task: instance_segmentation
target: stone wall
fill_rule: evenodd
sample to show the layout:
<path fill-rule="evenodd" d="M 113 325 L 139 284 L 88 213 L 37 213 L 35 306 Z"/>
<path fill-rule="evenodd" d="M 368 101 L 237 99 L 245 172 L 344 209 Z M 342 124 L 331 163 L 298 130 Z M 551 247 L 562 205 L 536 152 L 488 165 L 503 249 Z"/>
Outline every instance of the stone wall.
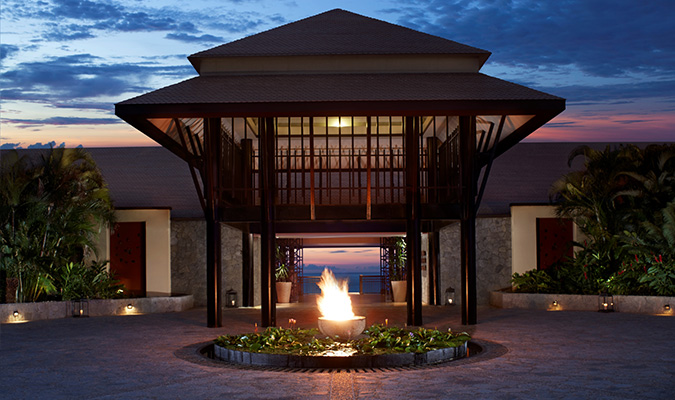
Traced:
<path fill-rule="evenodd" d="M 122 315 L 175 312 L 187 310 L 193 307 L 193 296 L 187 295 L 185 296 L 156 297 L 113 299 L 92 299 L 88 301 L 87 305 L 82 307 L 81 312 L 85 311 L 87 316 Z M 67 318 L 73 316 L 73 308 L 74 304 L 70 301 L 47 301 L 45 302 L 19 303 L 0 304 L 0 323 L 14 323 L 50 319 Z M 79 308 L 74 308 L 76 314 Z"/>
<path fill-rule="evenodd" d="M 189 294 L 194 295 L 194 304 L 199 307 L 206 305 L 206 222 L 202 220 L 172 220 L 171 241 L 171 279 L 172 293 Z M 221 294 L 224 307 L 225 292 L 230 289 L 237 291 L 239 304 L 241 304 L 243 291 L 242 284 L 242 231 L 221 223 L 222 250 L 221 254 L 222 270 Z"/>
<path fill-rule="evenodd" d="M 483 305 L 489 304 L 489 295 L 491 291 L 501 289 L 510 286 L 511 268 L 511 222 L 510 217 L 495 217 L 493 218 L 479 218 L 476 222 L 476 255 L 477 289 L 477 303 Z M 461 301 L 460 290 L 461 286 L 460 271 L 461 258 L 460 245 L 460 225 L 458 221 L 440 230 L 440 273 L 441 289 L 443 293 L 448 286 L 456 289 L 455 300 L 459 305 Z"/>

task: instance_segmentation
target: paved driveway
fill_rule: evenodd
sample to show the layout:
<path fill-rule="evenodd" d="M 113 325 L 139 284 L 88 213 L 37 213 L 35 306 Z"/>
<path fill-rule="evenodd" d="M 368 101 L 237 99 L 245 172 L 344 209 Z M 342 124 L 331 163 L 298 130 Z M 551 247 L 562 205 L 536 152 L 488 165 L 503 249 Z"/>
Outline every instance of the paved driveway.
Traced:
<path fill-rule="evenodd" d="M 488 349 L 479 356 L 438 366 L 414 370 L 363 372 L 291 372 L 241 369 L 198 358 L 194 353 L 195 345 L 212 339 L 221 333 L 241 333 L 252 330 L 259 317 L 259 309 L 225 309 L 223 328 L 205 328 L 205 310 L 197 309 L 179 313 L 41 321 L 0 325 L 0 398 L 7 399 L 433 399 L 675 399 L 675 318 L 621 313 L 605 314 L 590 312 L 549 312 L 479 308 L 479 324 L 467 330 Z M 424 307 L 424 316 L 427 327 L 463 329 L 459 322 L 459 309 L 450 307 Z M 361 307 L 369 322 L 403 323 L 405 316 L 405 307 L 390 306 Z M 278 309 L 278 320 L 283 326 L 289 318 L 295 318 L 300 326 L 313 326 L 317 314 L 313 307 L 286 307 Z"/>

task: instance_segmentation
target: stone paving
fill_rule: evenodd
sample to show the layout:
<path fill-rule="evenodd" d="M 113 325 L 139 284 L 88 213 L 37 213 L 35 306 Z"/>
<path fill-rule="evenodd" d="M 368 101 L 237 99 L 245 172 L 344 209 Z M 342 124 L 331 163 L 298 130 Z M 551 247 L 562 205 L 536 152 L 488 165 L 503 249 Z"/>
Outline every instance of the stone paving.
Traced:
<path fill-rule="evenodd" d="M 196 309 L 178 313 L 51 320 L 0 325 L 0 398 L 9 399 L 533 399 L 671 399 L 675 390 L 675 318 L 622 313 L 605 314 L 594 312 L 555 312 L 480 308 L 479 325 L 466 328 L 487 350 L 478 356 L 433 367 L 395 371 L 336 371 L 290 372 L 242 369 L 199 358 L 194 352 L 196 345 L 224 333 L 241 333 L 250 331 L 259 319 L 259 309 L 225 309 L 223 328 L 205 328 L 205 309 Z M 464 330 L 459 321 L 459 309 L 455 307 L 424 307 L 424 319 L 428 328 Z M 405 319 L 405 307 L 392 305 L 367 306 L 357 305 L 358 314 L 366 315 L 368 323 L 381 322 L 387 317 L 390 324 L 402 324 Z M 283 327 L 290 317 L 296 319 L 301 327 L 315 326 L 315 307 L 288 306 L 278 308 L 278 320 Z"/>

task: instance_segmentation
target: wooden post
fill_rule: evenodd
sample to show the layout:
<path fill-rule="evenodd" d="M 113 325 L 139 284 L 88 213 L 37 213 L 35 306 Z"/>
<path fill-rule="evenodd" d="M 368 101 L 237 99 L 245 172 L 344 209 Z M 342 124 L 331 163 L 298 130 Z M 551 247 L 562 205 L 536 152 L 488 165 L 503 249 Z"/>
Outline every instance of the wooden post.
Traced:
<path fill-rule="evenodd" d="M 275 167 L 274 118 L 259 118 L 260 186 L 261 226 L 261 325 L 265 327 L 270 326 L 276 326 L 275 258 L 276 254 L 274 215 L 275 189 Z"/>
<path fill-rule="evenodd" d="M 421 228 L 419 171 L 420 167 L 419 122 L 419 117 L 405 117 L 405 138 L 406 190 L 406 239 L 407 261 L 407 325 L 422 326 L 422 296 L 421 273 Z"/>
<path fill-rule="evenodd" d="M 461 205 L 462 209 L 461 224 L 461 290 L 462 312 L 462 324 L 468 325 L 477 324 L 476 259 L 475 225 L 476 213 L 475 207 L 476 185 L 476 121 L 475 116 L 459 116 L 461 191 Z"/>
<path fill-rule="evenodd" d="M 249 205 L 254 204 L 253 197 L 253 175 L 252 171 L 253 153 L 253 148 L 252 139 L 241 139 L 241 150 L 242 158 L 241 156 L 242 185 L 240 189 L 243 191 L 241 198 L 244 204 Z"/>
<path fill-rule="evenodd" d="M 207 327 L 222 327 L 221 305 L 222 301 L 220 295 L 221 281 L 221 236 L 219 219 L 220 193 L 219 189 L 220 183 L 220 159 L 221 151 L 220 118 L 209 118 L 204 120 L 205 138 L 205 174 L 206 180 L 205 184 L 206 210 L 205 214 L 206 220 L 207 274 Z"/>
<path fill-rule="evenodd" d="M 428 233 L 428 260 L 429 282 L 429 294 L 430 304 L 435 305 L 442 305 L 440 282 L 439 275 L 439 238 L 440 234 L 436 229 Z"/>
<path fill-rule="evenodd" d="M 427 178 L 428 176 L 427 198 L 426 203 L 430 204 L 434 204 L 438 203 L 438 194 L 439 179 L 438 172 L 439 168 L 438 161 L 438 157 L 439 139 L 435 137 L 430 137 L 426 139 L 427 145 Z"/>
<path fill-rule="evenodd" d="M 250 227 L 248 224 L 242 230 L 242 292 L 241 299 L 243 307 L 250 307 L 254 305 L 254 276 L 252 254 L 251 250 L 252 248 L 252 240 L 250 232 Z"/>

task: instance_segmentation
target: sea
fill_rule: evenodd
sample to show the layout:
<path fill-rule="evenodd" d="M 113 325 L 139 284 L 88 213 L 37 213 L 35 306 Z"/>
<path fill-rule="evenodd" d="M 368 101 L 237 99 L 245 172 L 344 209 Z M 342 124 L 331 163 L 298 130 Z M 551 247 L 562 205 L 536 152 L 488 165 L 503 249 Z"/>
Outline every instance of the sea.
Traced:
<path fill-rule="evenodd" d="M 373 273 L 353 272 L 344 272 L 334 271 L 334 274 L 337 280 L 341 280 L 348 279 L 348 284 L 349 292 L 354 293 L 354 292 L 359 293 L 359 275 L 363 274 L 366 275 L 378 275 Z M 320 290 L 316 283 L 319 280 L 317 275 L 317 279 L 310 282 L 305 282 L 303 289 L 304 294 L 320 294 Z M 375 284 L 369 284 L 364 287 L 364 292 L 369 292 L 374 293 L 379 292 L 379 285 Z"/>

